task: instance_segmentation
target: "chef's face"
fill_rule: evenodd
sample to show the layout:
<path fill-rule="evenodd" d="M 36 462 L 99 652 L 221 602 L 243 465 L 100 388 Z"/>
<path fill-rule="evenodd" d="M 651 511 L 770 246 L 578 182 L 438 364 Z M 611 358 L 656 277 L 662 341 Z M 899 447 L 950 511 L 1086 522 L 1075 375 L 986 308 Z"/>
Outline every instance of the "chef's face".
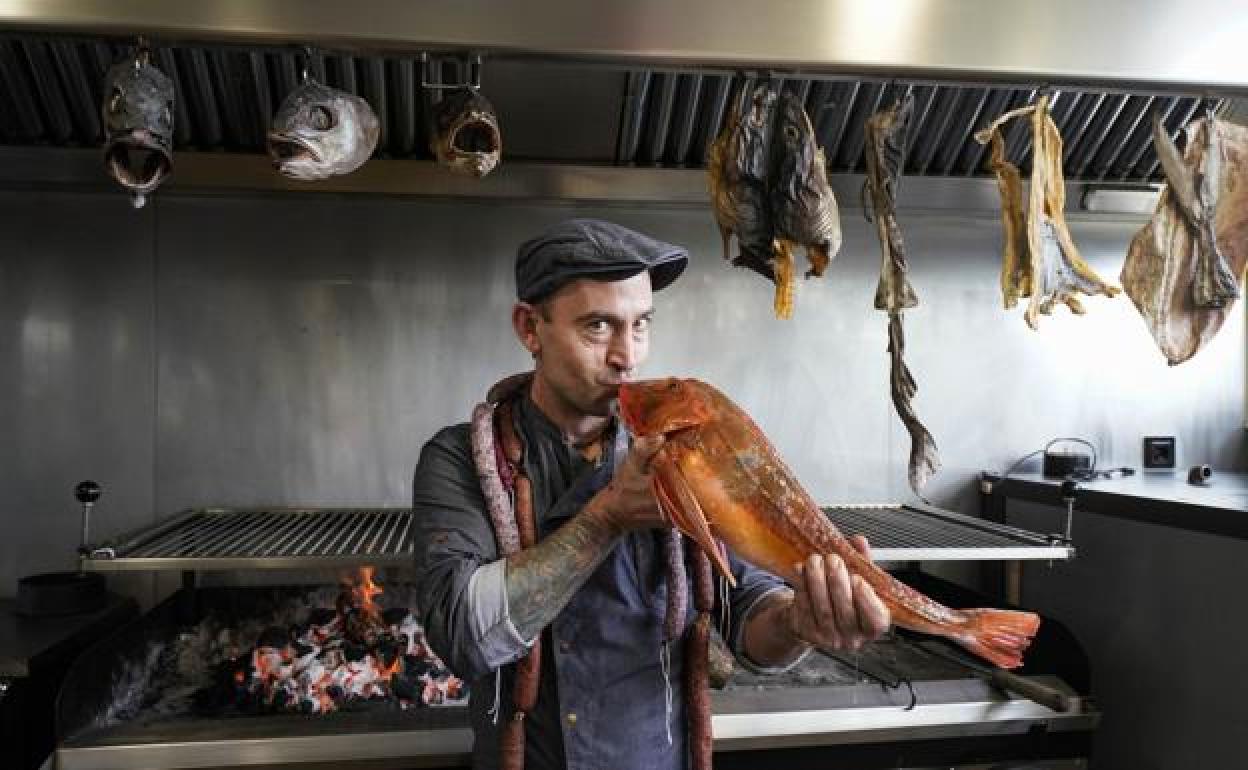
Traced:
<path fill-rule="evenodd" d="M 576 280 L 562 287 L 538 307 L 519 303 L 516 309 L 516 328 L 522 342 L 536 359 L 536 375 L 564 407 L 587 416 L 609 416 L 619 384 L 631 379 L 648 354 L 650 322 L 653 311 L 651 282 L 647 270 L 632 277 L 617 281 Z"/>

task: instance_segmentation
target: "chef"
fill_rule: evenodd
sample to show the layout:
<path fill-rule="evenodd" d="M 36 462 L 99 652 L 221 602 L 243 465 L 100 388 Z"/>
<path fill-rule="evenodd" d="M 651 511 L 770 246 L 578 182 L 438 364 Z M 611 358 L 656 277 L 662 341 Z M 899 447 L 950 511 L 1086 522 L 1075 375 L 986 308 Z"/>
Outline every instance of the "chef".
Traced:
<path fill-rule="evenodd" d="M 610 222 L 578 218 L 557 225 L 519 247 L 515 265 L 517 299 L 510 318 L 516 337 L 533 358 L 533 372 L 501 381 L 476 413 L 478 422 L 447 426 L 425 444 L 413 477 L 418 604 L 429 642 L 455 673 L 470 682 L 475 768 L 493 768 L 522 759 L 526 770 L 565 768 L 685 768 L 688 754 L 680 643 L 663 639 L 667 591 L 677 576 L 665 555 L 671 527 L 655 504 L 647 465 L 663 439 L 632 439 L 613 415 L 617 387 L 635 376 L 648 355 L 655 293 L 675 281 L 688 263 L 687 251 Z M 800 568 L 803 579 L 793 590 L 772 575 L 730 557 L 737 587 L 716 592 L 723 604 L 712 613 L 739 664 L 761 672 L 783 672 L 813 646 L 850 651 L 882 634 L 890 623 L 887 609 L 866 583 L 849 575 L 838 556 L 814 556 Z M 527 710 L 517 703 L 517 664 L 539 640 L 535 700 Z M 529 509 L 535 524 L 535 544 L 515 549 L 517 513 Z M 507 471 L 508 450 L 522 457 L 513 474 Z M 483 463 L 503 473 L 478 472 Z"/>

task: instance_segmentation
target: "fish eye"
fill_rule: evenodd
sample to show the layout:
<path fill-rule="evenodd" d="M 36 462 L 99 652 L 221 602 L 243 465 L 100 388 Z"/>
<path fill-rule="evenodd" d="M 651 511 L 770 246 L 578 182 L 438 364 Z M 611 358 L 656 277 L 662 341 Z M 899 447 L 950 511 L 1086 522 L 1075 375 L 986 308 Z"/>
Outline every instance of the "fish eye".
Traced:
<path fill-rule="evenodd" d="M 329 109 L 323 106 L 318 105 L 311 108 L 311 124 L 314 129 L 324 131 L 333 128 L 334 124 L 333 115 Z"/>
<path fill-rule="evenodd" d="M 119 88 L 114 88 L 111 95 L 108 108 L 110 113 L 115 113 L 119 111 L 123 97 L 123 95 Z"/>

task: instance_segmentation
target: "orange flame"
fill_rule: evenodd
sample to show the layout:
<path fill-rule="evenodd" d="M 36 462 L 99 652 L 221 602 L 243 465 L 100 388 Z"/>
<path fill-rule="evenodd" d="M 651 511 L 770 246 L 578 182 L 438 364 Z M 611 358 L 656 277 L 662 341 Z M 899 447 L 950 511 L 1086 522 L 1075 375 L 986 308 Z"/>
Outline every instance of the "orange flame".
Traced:
<path fill-rule="evenodd" d="M 376 568 L 369 566 L 359 568 L 358 576 L 352 588 L 352 592 L 356 603 L 360 610 L 370 618 L 380 622 L 381 614 L 381 608 L 373 598 L 382 594 L 384 590 L 372 580 Z"/>

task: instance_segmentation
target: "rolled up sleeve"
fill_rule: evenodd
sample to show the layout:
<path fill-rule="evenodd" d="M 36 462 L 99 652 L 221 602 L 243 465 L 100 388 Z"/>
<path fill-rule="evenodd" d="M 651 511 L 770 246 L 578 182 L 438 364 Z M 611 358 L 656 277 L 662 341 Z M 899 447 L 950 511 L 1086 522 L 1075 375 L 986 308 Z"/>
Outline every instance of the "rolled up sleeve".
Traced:
<path fill-rule="evenodd" d="M 790 669 L 806 657 L 810 648 L 787 663 L 774 666 L 761 666 L 749 658 L 744 647 L 745 629 L 754 612 L 766 605 L 768 598 L 790 590 L 779 577 L 742 561 L 730 553 L 729 564 L 737 583 L 736 587 L 728 590 L 728 607 L 725 639 L 738 661 L 748 670 L 756 674 L 767 675 L 782 673 Z"/>
<path fill-rule="evenodd" d="M 505 593 L 505 563 L 501 561 L 472 460 L 467 425 L 458 425 L 442 430 L 424 446 L 414 473 L 413 486 L 415 583 L 419 613 L 431 647 L 459 677 L 471 682 L 522 656 L 529 649 L 508 617 Z"/>

